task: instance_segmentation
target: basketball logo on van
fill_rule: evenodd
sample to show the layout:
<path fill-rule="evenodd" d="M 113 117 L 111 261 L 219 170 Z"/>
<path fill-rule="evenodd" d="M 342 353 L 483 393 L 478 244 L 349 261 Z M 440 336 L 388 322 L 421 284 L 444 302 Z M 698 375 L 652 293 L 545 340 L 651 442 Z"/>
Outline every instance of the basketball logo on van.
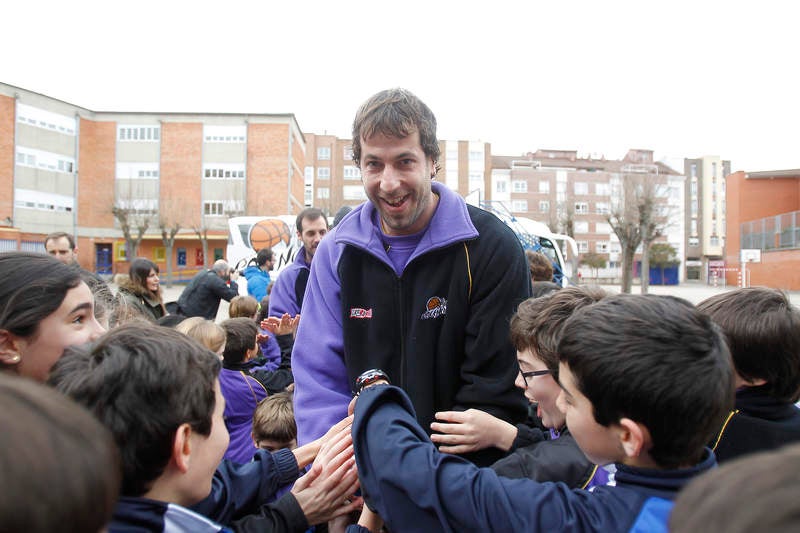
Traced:
<path fill-rule="evenodd" d="M 288 226 L 284 221 L 274 218 L 262 220 L 253 225 L 249 233 L 250 246 L 255 250 L 259 250 L 262 248 L 272 248 L 282 242 L 288 246 L 291 239 L 291 234 Z"/>
<path fill-rule="evenodd" d="M 434 319 L 446 315 L 447 307 L 447 302 L 445 298 L 437 296 L 433 296 L 426 301 L 426 310 L 420 317 L 421 320 L 425 320 Z"/>

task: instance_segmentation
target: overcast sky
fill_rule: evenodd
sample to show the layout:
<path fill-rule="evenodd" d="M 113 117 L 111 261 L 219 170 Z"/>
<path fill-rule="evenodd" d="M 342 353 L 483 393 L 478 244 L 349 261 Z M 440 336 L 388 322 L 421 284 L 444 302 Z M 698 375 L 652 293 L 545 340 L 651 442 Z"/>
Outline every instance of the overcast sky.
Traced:
<path fill-rule="evenodd" d="M 657 159 L 679 162 L 684 157 L 715 155 L 731 160 L 733 169 L 750 171 L 800 168 L 800 68 L 796 1 L 557 1 L 465 0 L 215 1 L 139 0 L 135 2 L 23 0 L 4 4 L 0 46 L 0 81 L 98 111 L 162 111 L 294 113 L 303 131 L 348 137 L 353 116 L 360 103 L 379 89 L 400 85 L 413 91 L 432 108 L 439 122 L 439 138 L 490 141 L 493 154 L 514 155 L 541 148 L 571 149 L 620 159 L 629 148 L 652 148 Z"/>

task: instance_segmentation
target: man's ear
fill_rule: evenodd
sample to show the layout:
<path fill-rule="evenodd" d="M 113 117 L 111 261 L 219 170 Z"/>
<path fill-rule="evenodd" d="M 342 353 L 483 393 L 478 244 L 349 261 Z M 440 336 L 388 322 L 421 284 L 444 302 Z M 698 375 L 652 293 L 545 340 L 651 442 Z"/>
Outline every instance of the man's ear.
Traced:
<path fill-rule="evenodd" d="M 20 340 L 13 334 L 6 330 L 0 330 L 0 363 L 7 365 L 14 365 L 19 363 L 21 359 L 20 346 Z"/>
<path fill-rule="evenodd" d="M 649 430 L 643 425 L 628 418 L 623 418 L 618 422 L 620 444 L 626 456 L 630 458 L 637 458 L 644 452 L 648 452 L 652 447 L 652 440 Z"/>
<path fill-rule="evenodd" d="M 192 448 L 191 442 L 192 430 L 188 422 L 180 425 L 175 434 L 173 441 L 172 460 L 181 473 L 185 473 L 189 470 Z"/>

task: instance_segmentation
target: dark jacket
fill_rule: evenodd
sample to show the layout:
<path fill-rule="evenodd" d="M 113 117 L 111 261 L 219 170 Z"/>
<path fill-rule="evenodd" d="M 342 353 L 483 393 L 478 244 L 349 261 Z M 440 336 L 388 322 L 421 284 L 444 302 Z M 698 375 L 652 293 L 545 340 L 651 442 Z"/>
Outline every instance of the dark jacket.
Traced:
<path fill-rule="evenodd" d="M 126 305 L 134 309 L 137 313 L 151 321 L 154 322 L 166 314 L 166 309 L 160 300 L 155 298 L 149 293 L 142 290 L 127 279 L 120 283 L 118 290 L 119 305 Z"/>
<path fill-rule="evenodd" d="M 315 254 L 292 358 L 296 386 L 295 401 L 299 442 L 306 443 L 324 434 L 331 425 L 345 416 L 356 376 L 370 368 L 380 368 L 409 393 L 423 427 L 428 427 L 436 411 L 478 408 L 513 424 L 524 419 L 527 402 L 514 384 L 518 369 L 515 351 L 508 337 L 508 322 L 519 303 L 530 295 L 530 279 L 522 247 L 513 232 L 491 213 L 466 205 L 458 195 L 435 181 L 432 188 L 439 198 L 437 209 L 400 274 L 396 272 L 382 242 L 376 209 L 368 202 L 354 209 L 320 244 Z"/>
<path fill-rule="evenodd" d="M 776 449 L 790 443 L 800 442 L 800 410 L 793 403 L 776 400 L 764 392 L 764 387 L 745 387 L 736 391 L 735 409 L 723 426 L 715 441 L 711 444 L 720 463 L 751 453 Z"/>
<path fill-rule="evenodd" d="M 590 462 L 567 429 L 565 427 L 556 438 L 542 439 L 535 443 L 513 449 L 511 453 L 490 466 L 498 475 L 515 479 L 530 479 L 541 482 L 550 481 L 562 481 L 571 488 L 588 488 L 592 486 L 605 484 L 608 480 L 607 471 Z"/>
<path fill-rule="evenodd" d="M 288 450 L 280 450 L 272 454 L 260 449 L 252 463 L 237 465 L 224 460 L 214 475 L 211 494 L 207 498 L 188 509 L 178 505 L 144 498 L 121 497 L 117 504 L 109 528 L 110 533 L 162 532 L 167 524 L 171 526 L 169 530 L 191 533 L 208 533 L 224 531 L 254 532 L 258 531 L 283 532 L 304 532 L 309 526 L 297 501 L 291 493 L 286 494 L 273 504 L 264 504 L 281 487 L 297 479 L 299 472 L 294 455 Z"/>
<path fill-rule="evenodd" d="M 712 452 L 707 450 L 703 461 L 694 467 L 678 470 L 655 470 L 616 465 L 615 486 L 596 486 L 592 492 L 570 488 L 564 483 L 540 483 L 525 479 L 514 480 L 500 477 L 491 468 L 479 468 L 457 456 L 440 453 L 417 422 L 408 396 L 400 388 L 382 385 L 364 389 L 357 402 L 352 432 L 361 489 L 368 504 L 380 514 L 390 531 L 565 531 L 586 532 L 665 531 L 672 500 L 681 488 L 694 477 L 711 469 L 716 463 Z M 349 531 L 365 531 L 354 526 Z"/>
<path fill-rule="evenodd" d="M 270 296 L 269 307 L 269 316 L 280 317 L 286 312 L 292 317 L 301 313 L 303 300 L 309 276 L 310 267 L 306 260 L 305 249 L 301 248 L 296 255 L 294 261 L 281 271 L 274 283 Z"/>
<path fill-rule="evenodd" d="M 188 317 L 200 316 L 210 320 L 215 319 L 218 311 L 220 300 L 229 301 L 238 295 L 238 286 L 235 281 L 230 281 L 228 285 L 214 270 L 205 270 L 198 273 L 183 290 L 178 301 L 180 313 Z"/>

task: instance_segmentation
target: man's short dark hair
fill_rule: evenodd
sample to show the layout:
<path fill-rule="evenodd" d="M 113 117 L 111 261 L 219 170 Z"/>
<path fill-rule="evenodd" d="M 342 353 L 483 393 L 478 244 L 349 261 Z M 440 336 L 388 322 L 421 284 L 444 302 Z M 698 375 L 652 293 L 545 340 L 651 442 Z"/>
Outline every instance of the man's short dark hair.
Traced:
<path fill-rule="evenodd" d="M 89 409 L 112 434 L 121 452 L 123 477 L 121 495 L 137 497 L 146 493 L 168 464 L 176 431 L 185 422 L 200 435 L 209 436 L 216 397 L 215 386 L 221 365 L 217 356 L 197 342 L 174 330 L 147 324 L 130 323 L 111 330 L 93 345 L 68 348 L 52 369 L 49 383 Z"/>
<path fill-rule="evenodd" d="M 559 361 L 557 349 L 562 329 L 567 319 L 579 309 L 597 302 L 608 294 L 598 287 L 567 287 L 542 298 L 529 298 L 520 304 L 510 323 L 510 334 L 512 343 L 518 351 L 533 350 L 534 354 L 553 372 L 557 375 Z"/>
<path fill-rule="evenodd" d="M 297 215 L 296 220 L 296 228 L 298 233 L 302 234 L 303 230 L 302 226 L 302 222 L 305 218 L 311 222 L 316 220 L 321 217 L 325 222 L 327 229 L 328 225 L 328 222 L 322 210 L 314 207 L 309 207 L 304 209 Z"/>
<path fill-rule="evenodd" d="M 45 244 L 51 240 L 57 240 L 61 238 L 66 238 L 68 241 L 70 249 L 76 249 L 76 244 L 73 235 L 65 232 L 54 232 L 47 235 L 44 239 L 43 244 Z"/>
<path fill-rule="evenodd" d="M 593 404 L 595 421 L 607 427 L 626 417 L 645 426 L 650 432 L 652 444 L 649 454 L 661 468 L 670 469 L 700 461 L 704 449 L 733 405 L 734 380 L 730 356 L 721 332 L 709 317 L 684 300 L 669 296 L 642 295 L 615 295 L 579 310 L 565 323 L 558 347 L 559 360 L 569 367 L 578 389 Z"/>
<path fill-rule="evenodd" d="M 271 248 L 266 247 L 259 250 L 256 256 L 256 266 L 263 266 L 267 261 L 272 260 L 273 256 L 273 252 Z"/>
<path fill-rule="evenodd" d="M 767 383 L 762 387 L 768 395 L 778 400 L 793 403 L 800 399 L 800 312 L 791 303 L 782 291 L 764 287 L 752 287 L 733 290 L 713 296 L 698 304 L 698 309 L 707 313 L 722 330 L 726 338 L 736 372 L 746 380 L 764 379 Z"/>
<path fill-rule="evenodd" d="M 252 318 L 246 317 L 229 318 L 220 324 L 225 331 L 226 335 L 225 347 L 223 353 L 223 358 L 226 363 L 239 363 L 243 361 L 248 350 L 252 350 L 255 345 L 258 332 L 258 328 L 255 321 Z"/>
<path fill-rule="evenodd" d="M 394 88 L 381 91 L 369 98 L 358 110 L 352 127 L 352 138 L 353 160 L 356 166 L 360 168 L 361 154 L 361 140 L 371 138 L 375 133 L 402 139 L 418 131 L 422 149 L 425 155 L 431 158 L 434 164 L 434 176 L 439 169 L 440 149 L 436 134 L 437 124 L 435 116 L 428 106 L 410 91 L 400 88 Z"/>

